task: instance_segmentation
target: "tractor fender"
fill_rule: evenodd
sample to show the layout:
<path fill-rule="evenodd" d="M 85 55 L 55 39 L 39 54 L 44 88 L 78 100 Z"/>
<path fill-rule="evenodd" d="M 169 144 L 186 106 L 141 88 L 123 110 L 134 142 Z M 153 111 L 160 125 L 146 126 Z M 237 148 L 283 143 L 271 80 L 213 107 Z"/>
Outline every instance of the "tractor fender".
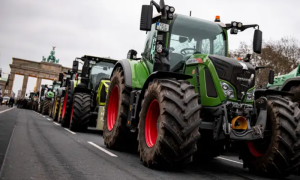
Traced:
<path fill-rule="evenodd" d="M 83 88 L 79 86 L 76 86 L 81 82 L 77 80 L 71 80 L 70 83 L 71 87 L 71 91 L 74 93 L 79 92 L 84 93 L 91 94 L 91 92 L 92 90 L 87 88 Z"/>
<path fill-rule="evenodd" d="M 132 79 L 131 68 L 130 63 L 128 59 L 122 59 L 124 60 L 119 60 L 115 65 L 111 75 L 111 78 L 115 70 L 119 67 L 121 67 L 124 72 L 125 80 L 125 86 L 131 88 L 132 88 Z"/>
<path fill-rule="evenodd" d="M 283 84 L 280 90 L 282 91 L 286 91 L 288 92 L 292 86 L 299 86 L 300 84 L 300 77 L 293 77 L 288 79 L 283 83 Z"/>
<path fill-rule="evenodd" d="M 141 108 L 142 99 L 143 99 L 145 92 L 148 87 L 150 83 L 151 82 L 156 79 L 171 79 L 182 80 L 186 80 L 192 78 L 192 76 L 184 74 L 171 72 L 161 71 L 157 71 L 155 72 L 154 72 L 149 76 L 145 82 L 143 87 L 139 96 L 137 107 L 137 112 L 140 112 Z M 136 113 L 136 116 L 138 116 L 139 113 Z M 138 117 L 135 117 L 135 119 L 139 119 Z"/>

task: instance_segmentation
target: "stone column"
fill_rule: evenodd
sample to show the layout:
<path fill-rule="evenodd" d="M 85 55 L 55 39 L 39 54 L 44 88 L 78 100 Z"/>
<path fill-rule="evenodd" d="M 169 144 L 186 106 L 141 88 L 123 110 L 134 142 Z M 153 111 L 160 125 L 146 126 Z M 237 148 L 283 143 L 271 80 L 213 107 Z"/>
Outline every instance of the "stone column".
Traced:
<path fill-rule="evenodd" d="M 37 78 L 37 79 L 34 91 L 35 92 L 39 91 L 40 89 L 42 78 L 38 77 Z"/>
<path fill-rule="evenodd" d="M 15 75 L 15 73 L 10 73 L 8 81 L 8 84 L 5 88 L 5 90 L 7 90 L 5 94 L 4 92 L 4 96 L 11 96 L 12 94 L 13 87 Z"/>
<path fill-rule="evenodd" d="M 24 98 L 26 93 L 27 86 L 28 80 L 28 75 L 24 75 L 23 84 L 22 85 L 21 98 Z"/>

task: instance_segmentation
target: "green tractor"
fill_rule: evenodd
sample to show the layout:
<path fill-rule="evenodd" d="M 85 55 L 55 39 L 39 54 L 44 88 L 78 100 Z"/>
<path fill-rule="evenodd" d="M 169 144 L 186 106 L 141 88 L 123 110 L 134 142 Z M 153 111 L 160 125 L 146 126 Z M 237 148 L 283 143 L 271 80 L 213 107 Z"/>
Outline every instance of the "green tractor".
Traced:
<path fill-rule="evenodd" d="M 214 22 L 173 13 L 175 8 L 167 5 L 161 0 L 159 4 L 153 1 L 148 5 L 143 5 L 140 23 L 140 30 L 148 31 L 142 58 L 136 58 L 137 51 L 131 50 L 128 54 L 129 58 L 121 60 L 116 64 L 111 76 L 108 91 L 104 117 L 103 137 L 105 145 L 109 148 L 118 150 L 127 148 L 136 141 L 135 133 L 137 135 L 140 158 L 144 165 L 151 167 L 160 167 L 181 165 L 192 161 L 194 153 L 196 157 L 214 157 L 218 155 L 225 142 L 230 140 L 241 144 L 240 157 L 244 163 L 244 167 L 259 173 L 268 173 L 269 175 L 286 176 L 298 166 L 299 160 L 299 147 L 300 111 L 296 104 L 282 97 L 288 93 L 268 89 L 254 90 L 255 68 L 248 62 L 228 58 L 228 40 L 227 31 L 234 35 L 249 28 L 256 28 L 254 33 L 253 48 L 254 52 L 261 53 L 262 33 L 259 29 L 257 24 L 247 25 L 234 21 L 229 24 L 222 24 L 218 16 Z M 160 14 L 153 18 L 153 5 Z"/>
<path fill-rule="evenodd" d="M 49 114 L 49 110 L 52 102 L 52 100 L 54 97 L 54 93 L 52 89 L 52 88 L 47 85 L 42 85 L 40 97 L 39 108 L 39 112 L 43 115 L 47 115 Z"/>
<path fill-rule="evenodd" d="M 291 71 L 290 73 L 274 77 L 274 83 L 272 84 L 268 83 L 267 88 L 272 89 L 274 89 L 282 91 L 286 91 L 293 94 L 293 96 L 290 96 L 290 97 L 293 102 L 297 102 L 300 103 L 300 65 L 299 63 L 298 67 Z"/>
<path fill-rule="evenodd" d="M 110 76 L 114 66 L 117 62 L 116 60 L 112 59 L 85 55 L 85 56 L 76 59 L 74 62 L 78 62 L 77 60 L 83 61 L 82 72 L 76 76 L 75 80 L 70 80 L 67 85 L 65 97 L 65 101 L 63 106 L 65 110 L 62 111 L 63 118 L 61 123 L 63 127 L 69 127 L 73 131 L 85 131 L 89 127 L 93 127 L 101 131 L 103 127 L 103 113 L 109 81 Z M 77 72 L 78 68 L 78 64 L 73 65 L 73 71 Z"/>

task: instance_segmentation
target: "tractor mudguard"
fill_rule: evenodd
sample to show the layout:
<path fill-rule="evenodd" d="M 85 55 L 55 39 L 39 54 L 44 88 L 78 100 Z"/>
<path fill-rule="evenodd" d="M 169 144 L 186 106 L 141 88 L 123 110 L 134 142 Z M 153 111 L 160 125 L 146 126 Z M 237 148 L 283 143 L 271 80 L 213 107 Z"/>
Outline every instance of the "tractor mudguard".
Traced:
<path fill-rule="evenodd" d="M 299 86 L 300 84 L 300 78 L 299 76 L 297 77 L 293 77 L 286 80 L 283 84 L 280 90 L 282 91 L 286 91 L 288 92 L 292 86 Z"/>
<path fill-rule="evenodd" d="M 97 91 L 96 101 L 98 105 L 103 106 L 105 105 L 106 100 L 106 96 L 108 92 L 108 87 L 110 84 L 110 80 L 102 80 L 100 83 L 99 87 Z"/>
<path fill-rule="evenodd" d="M 140 61 L 128 59 L 124 59 L 119 61 L 118 62 L 113 69 L 111 77 L 116 69 L 119 67 L 121 67 L 124 73 L 125 81 L 125 86 L 129 88 L 136 89 L 142 89 L 143 86 L 149 75 L 149 72 L 147 67 L 144 61 Z"/>
<path fill-rule="evenodd" d="M 125 86 L 130 87 L 131 89 L 132 85 L 132 82 L 131 67 L 128 59 L 125 59 L 118 61 L 114 67 L 113 71 L 112 72 L 111 76 L 112 78 L 114 71 L 117 69 L 115 68 L 121 67 L 123 69 L 125 78 Z"/>
<path fill-rule="evenodd" d="M 266 97 L 272 95 L 290 96 L 295 96 L 291 93 L 287 93 L 289 92 L 282 91 L 271 89 L 256 89 L 255 92 L 255 99 L 257 99 L 263 96 L 264 97 Z"/>

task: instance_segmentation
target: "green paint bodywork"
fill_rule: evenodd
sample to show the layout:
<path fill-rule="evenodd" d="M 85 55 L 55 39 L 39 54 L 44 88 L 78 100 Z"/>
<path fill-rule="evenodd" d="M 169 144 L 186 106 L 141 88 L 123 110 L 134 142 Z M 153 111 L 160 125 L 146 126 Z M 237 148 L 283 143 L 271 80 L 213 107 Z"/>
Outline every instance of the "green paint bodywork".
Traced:
<path fill-rule="evenodd" d="M 54 98 L 54 92 L 51 91 L 47 92 L 47 93 L 46 97 L 49 98 Z"/>
<path fill-rule="evenodd" d="M 205 54 L 194 54 L 188 59 L 201 58 L 203 61 L 203 63 L 198 63 L 198 62 L 191 64 L 185 64 L 183 69 L 183 73 L 193 76 L 191 77 L 193 78 L 188 80 L 191 84 L 195 86 L 195 92 L 198 93 L 196 72 L 195 71 L 198 66 L 199 73 L 201 104 L 204 106 L 217 106 L 221 104 L 226 98 L 223 90 L 221 84 L 221 82 L 227 83 L 234 91 L 235 97 L 228 101 L 239 102 L 241 101 L 236 98 L 237 96 L 236 91 L 233 85 L 229 82 L 220 79 L 214 66 L 212 61 L 209 59 L 209 55 Z M 145 82 L 153 70 L 153 61 L 151 57 L 153 50 L 153 39 L 154 35 L 150 35 L 154 33 L 155 29 L 152 25 L 152 29 L 148 36 L 146 40 L 146 45 L 145 49 L 148 49 L 146 53 L 151 55 L 146 57 L 144 55 L 141 60 L 134 60 L 126 59 L 121 61 L 128 61 L 130 65 L 130 70 L 126 68 L 126 71 L 130 71 L 132 76 L 132 89 L 142 89 Z M 211 74 L 214 85 L 217 93 L 217 97 L 208 97 L 206 91 L 205 68 L 207 68 Z M 224 56 L 229 57 L 229 53 L 228 36 L 227 29 L 220 26 L 224 32 L 224 36 L 225 40 L 224 39 L 225 51 Z M 170 45 L 169 40 L 172 33 L 168 31 L 166 39 L 166 45 L 168 49 Z M 206 24 L 200 24 L 202 23 L 207 23 L 203 20 L 199 20 L 199 26 L 203 25 L 204 28 Z M 244 103 L 252 104 L 254 102 L 247 99 Z M 169 21 L 170 29 L 172 30 L 172 21 Z M 249 92 L 254 90 L 254 87 L 252 87 L 247 91 Z M 189 18 L 188 16 L 184 18 Z"/>
<path fill-rule="evenodd" d="M 241 102 L 235 98 L 237 97 L 236 91 L 233 85 L 226 81 L 219 79 L 215 68 L 212 62 L 209 58 L 208 55 L 200 54 L 194 54 L 196 55 L 192 55 L 189 59 L 200 58 L 202 59 L 203 63 L 199 63 L 187 64 L 185 66 L 184 74 L 187 74 L 193 76 L 193 78 L 188 80 L 191 84 L 195 86 L 195 92 L 198 93 L 196 71 L 196 67 L 198 67 L 199 71 L 200 89 L 201 101 L 201 105 L 206 106 L 217 106 L 221 104 L 226 98 L 226 97 L 222 89 L 221 84 L 220 82 L 224 82 L 228 84 L 234 91 L 235 97 L 231 99 L 228 101 Z M 208 97 L 207 94 L 205 77 L 205 73 L 204 69 L 207 67 L 212 77 L 214 85 L 216 89 L 218 96 L 214 98 L 215 97 Z M 248 90 L 248 92 L 249 92 L 255 88 L 253 87 Z M 246 103 L 251 103 L 254 101 L 246 101 Z"/>
<path fill-rule="evenodd" d="M 275 76 L 274 80 L 274 84 L 269 84 L 268 82 L 267 87 L 281 87 L 287 79 L 294 77 L 300 76 L 300 71 L 299 73 L 300 68 L 300 64 L 299 63 L 298 67 L 291 71 L 290 73 L 278 76 Z"/>
<path fill-rule="evenodd" d="M 149 70 L 147 66 L 144 61 L 138 61 L 129 59 L 125 59 L 124 61 L 128 61 L 130 65 L 132 78 L 132 88 L 134 88 L 141 89 L 143 86 L 145 82 L 149 76 Z"/>

